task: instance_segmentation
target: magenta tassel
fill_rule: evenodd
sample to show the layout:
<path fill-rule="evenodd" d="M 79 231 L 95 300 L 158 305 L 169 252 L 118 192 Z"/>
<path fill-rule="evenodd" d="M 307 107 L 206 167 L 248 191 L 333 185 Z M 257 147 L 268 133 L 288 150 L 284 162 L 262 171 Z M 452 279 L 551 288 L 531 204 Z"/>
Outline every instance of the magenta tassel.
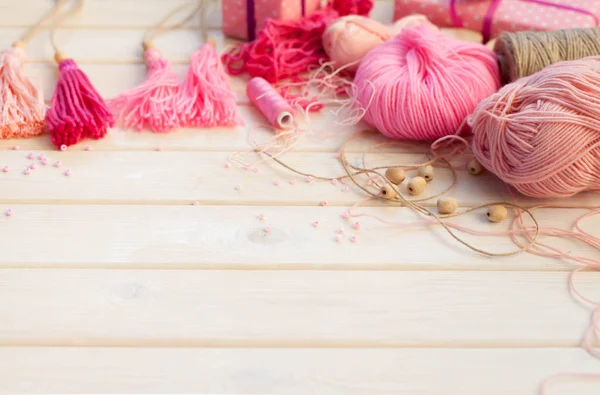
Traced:
<path fill-rule="evenodd" d="M 58 54 L 59 64 L 59 75 L 56 88 L 52 99 L 51 106 L 46 115 L 47 126 L 50 131 L 52 140 L 55 146 L 59 147 L 63 145 L 69 146 L 77 143 L 85 138 L 100 139 L 106 135 L 108 127 L 113 126 L 113 118 L 106 104 L 100 95 L 95 89 L 87 77 L 72 59 L 61 59 Z"/>

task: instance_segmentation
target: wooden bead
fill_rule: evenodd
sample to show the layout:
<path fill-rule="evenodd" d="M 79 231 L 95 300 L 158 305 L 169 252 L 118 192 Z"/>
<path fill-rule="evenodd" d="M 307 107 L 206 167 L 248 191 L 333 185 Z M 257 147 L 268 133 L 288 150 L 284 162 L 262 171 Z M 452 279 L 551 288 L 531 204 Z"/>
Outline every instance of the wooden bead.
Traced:
<path fill-rule="evenodd" d="M 437 207 L 439 214 L 445 215 L 452 214 L 456 211 L 458 207 L 458 203 L 456 199 L 450 197 L 444 198 L 442 197 L 437 200 Z"/>
<path fill-rule="evenodd" d="M 387 184 L 382 187 L 381 187 L 379 195 L 384 198 L 389 199 L 394 199 L 398 196 L 395 190 L 391 185 Z"/>
<path fill-rule="evenodd" d="M 482 173 L 483 171 L 483 166 L 475 159 L 471 159 L 468 163 L 468 170 L 471 175 L 478 175 Z"/>
<path fill-rule="evenodd" d="M 420 177 L 424 178 L 427 182 L 433 180 L 434 174 L 434 170 L 433 166 L 429 165 L 425 166 L 423 166 L 419 168 L 418 172 Z"/>
<path fill-rule="evenodd" d="M 502 205 L 495 205 L 490 207 L 489 207 L 487 211 L 487 217 L 490 222 L 500 222 L 504 220 L 506 218 L 507 214 L 507 209 Z"/>
<path fill-rule="evenodd" d="M 398 167 L 391 167 L 393 168 L 389 168 L 386 170 L 385 177 L 392 183 L 398 185 L 402 183 L 405 179 L 405 173 L 403 169 Z"/>
<path fill-rule="evenodd" d="M 418 176 L 410 179 L 407 186 L 407 190 L 409 194 L 414 195 L 418 195 L 422 193 L 425 189 L 426 187 L 426 180 L 422 177 Z"/>

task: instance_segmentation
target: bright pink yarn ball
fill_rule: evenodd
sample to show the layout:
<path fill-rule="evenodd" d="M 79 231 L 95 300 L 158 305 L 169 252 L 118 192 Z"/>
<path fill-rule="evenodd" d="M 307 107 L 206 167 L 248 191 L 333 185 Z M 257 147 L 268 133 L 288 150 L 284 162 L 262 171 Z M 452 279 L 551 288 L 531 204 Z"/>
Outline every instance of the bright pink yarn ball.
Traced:
<path fill-rule="evenodd" d="M 483 45 L 458 41 L 425 24 L 403 30 L 399 35 L 368 52 L 361 62 L 355 77 L 355 95 L 361 107 L 365 109 L 364 119 L 389 138 L 432 141 L 444 136 L 455 134 L 461 124 L 482 99 L 496 92 L 500 85 L 499 69 L 494 53 Z"/>
<path fill-rule="evenodd" d="M 538 198 L 551 198 L 571 196 L 585 190 L 600 191 L 600 56 L 576 61 L 556 63 L 529 77 L 522 78 L 504 87 L 497 93 L 482 101 L 468 121 L 473 133 L 472 149 L 479 163 L 525 195 Z"/>

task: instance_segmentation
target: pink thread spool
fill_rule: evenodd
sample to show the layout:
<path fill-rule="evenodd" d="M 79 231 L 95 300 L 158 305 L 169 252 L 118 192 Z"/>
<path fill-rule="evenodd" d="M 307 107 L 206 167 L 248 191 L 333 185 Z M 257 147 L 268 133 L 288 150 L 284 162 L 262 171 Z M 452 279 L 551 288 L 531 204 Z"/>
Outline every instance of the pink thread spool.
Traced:
<path fill-rule="evenodd" d="M 294 121 L 293 110 L 289 103 L 264 79 L 260 77 L 254 77 L 248 82 L 246 91 L 249 98 L 274 127 L 281 129 L 289 129 L 293 127 Z"/>

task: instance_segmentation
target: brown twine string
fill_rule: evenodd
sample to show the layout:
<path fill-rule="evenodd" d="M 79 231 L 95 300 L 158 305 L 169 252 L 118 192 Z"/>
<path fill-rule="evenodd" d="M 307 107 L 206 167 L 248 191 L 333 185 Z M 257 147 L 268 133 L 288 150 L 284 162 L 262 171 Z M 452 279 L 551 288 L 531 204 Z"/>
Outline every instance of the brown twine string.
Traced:
<path fill-rule="evenodd" d="M 66 58 L 66 57 L 59 49 L 56 43 L 56 32 L 58 28 L 64 21 L 64 20 L 78 12 L 82 9 L 84 4 L 84 0 L 75 0 L 74 4 L 68 11 L 64 12 L 57 17 L 52 25 L 50 29 L 50 41 L 53 49 L 55 53 L 55 60 L 57 63 Z M 56 8 L 60 8 L 61 11 L 64 5 L 69 0 L 57 0 Z"/>
<path fill-rule="evenodd" d="M 409 208 L 427 217 L 434 218 L 456 241 L 475 252 L 488 256 L 499 257 L 515 255 L 528 250 L 535 244 L 540 232 L 540 226 L 532 212 L 523 206 L 509 202 L 498 202 L 488 203 L 468 208 L 460 212 L 446 215 L 440 215 L 436 214 L 417 202 L 438 197 L 444 194 L 457 184 L 456 170 L 446 158 L 436 157 L 419 165 L 413 164 L 403 168 L 415 168 L 440 161 L 446 165 L 452 172 L 453 178 L 451 185 L 442 192 L 423 199 L 410 200 L 405 197 L 396 185 L 392 183 L 378 170 L 391 167 L 403 167 L 403 165 L 382 166 L 371 168 L 362 167 L 350 164 L 346 155 L 346 148 L 351 141 L 367 133 L 374 133 L 374 130 L 365 130 L 349 136 L 343 143 L 340 150 L 340 160 L 346 174 L 339 177 L 325 177 L 316 175 L 298 170 L 271 154 L 258 148 L 254 149 L 255 153 L 266 155 L 283 167 L 299 175 L 319 180 L 349 179 L 361 190 L 374 198 L 384 200 L 391 204 Z M 492 252 L 479 248 L 464 240 L 444 222 L 444 219 L 461 216 L 483 208 L 489 207 L 494 205 L 502 205 L 514 208 L 530 217 L 535 227 L 535 232 L 532 237 L 528 237 L 529 243 L 521 245 L 516 250 L 500 253 Z M 362 185 L 356 177 L 362 175 L 373 175 L 387 181 L 390 187 L 394 189 L 397 196 L 393 198 L 383 197 L 371 191 Z M 379 146 L 387 144 L 385 143 L 376 145 Z"/>
<path fill-rule="evenodd" d="M 600 55 L 600 28 L 582 28 L 578 29 L 567 29 L 544 32 L 533 32 L 529 31 L 514 33 L 502 33 L 495 42 L 494 49 L 497 55 L 502 77 L 503 83 L 510 83 L 522 77 L 531 75 L 556 62 L 581 59 L 590 56 Z"/>
<path fill-rule="evenodd" d="M 53 7 L 40 18 L 36 23 L 29 27 L 27 31 L 23 35 L 20 40 L 13 43 L 13 47 L 19 47 L 23 48 L 30 40 L 37 31 L 41 28 L 42 24 L 55 16 L 62 8 L 65 3 L 65 0 L 58 0 L 54 7 Z"/>
<path fill-rule="evenodd" d="M 143 46 L 144 50 L 153 47 L 153 41 L 159 36 L 170 30 L 178 29 L 185 25 L 199 12 L 203 15 L 204 11 L 203 2 L 201 1 L 197 3 L 186 3 L 174 9 L 161 20 L 155 28 L 145 34 L 143 41 Z M 167 26 L 167 22 L 183 10 L 193 4 L 197 5 L 188 16 L 183 20 L 175 25 Z"/>

